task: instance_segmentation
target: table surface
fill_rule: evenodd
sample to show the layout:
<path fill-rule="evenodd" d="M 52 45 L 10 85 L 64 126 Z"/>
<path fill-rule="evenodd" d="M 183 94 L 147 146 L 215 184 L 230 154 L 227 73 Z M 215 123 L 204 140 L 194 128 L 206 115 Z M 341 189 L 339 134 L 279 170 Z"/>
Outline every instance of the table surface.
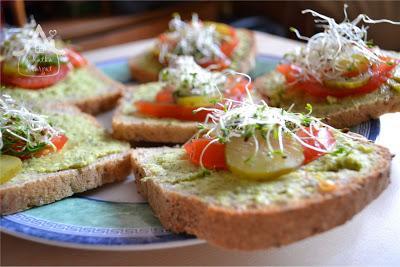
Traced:
<path fill-rule="evenodd" d="M 246 252 L 228 251 L 205 244 L 186 247 L 160 250 L 135 252 L 112 252 L 71 249 L 49 246 L 20 239 L 5 234 L 1 234 L 1 265 L 170 265 L 317 265 L 381 265 L 385 264 L 400 265 L 400 241 L 400 155 L 393 158 L 390 185 L 380 196 L 349 222 L 332 230 L 281 248 L 276 248 L 264 251 Z M 85 56 L 94 63 L 114 58 L 120 58 L 140 53 L 151 44 L 152 40 L 145 40 L 113 47 L 86 52 Z M 376 143 L 389 147 L 394 154 L 400 154 L 400 112 L 381 116 L 381 131 Z M 256 38 L 259 53 L 281 56 L 299 43 L 264 33 L 257 33 Z"/>

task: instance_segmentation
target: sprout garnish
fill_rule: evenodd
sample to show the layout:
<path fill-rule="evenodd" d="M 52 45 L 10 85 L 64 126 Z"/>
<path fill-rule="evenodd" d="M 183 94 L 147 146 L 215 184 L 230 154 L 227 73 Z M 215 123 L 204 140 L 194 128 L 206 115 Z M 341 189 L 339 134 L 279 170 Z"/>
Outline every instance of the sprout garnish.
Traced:
<path fill-rule="evenodd" d="M 9 95 L 1 95 L 0 98 L 0 148 L 1 154 L 8 154 L 20 156 L 25 156 L 40 150 L 49 145 L 55 148 L 51 141 L 52 138 L 61 134 L 60 130 L 54 128 L 46 121 L 47 117 L 42 115 L 36 114 L 31 112 L 23 106 L 18 104 Z"/>
<path fill-rule="evenodd" d="M 216 58 L 225 59 L 226 57 L 224 53 L 220 50 L 220 45 L 222 37 L 221 36 L 214 25 L 204 25 L 198 18 L 198 14 L 193 14 L 191 22 L 182 21 L 179 15 L 175 14 L 174 18 L 169 23 L 169 31 L 167 35 L 173 42 L 159 43 L 158 46 L 160 50 L 159 59 L 160 63 L 165 63 L 168 56 L 171 53 L 175 55 L 193 55 L 197 62 L 204 63 Z"/>
<path fill-rule="evenodd" d="M 362 22 L 366 24 L 387 23 L 400 25 L 400 22 L 396 22 L 386 19 L 374 20 L 364 14 L 357 15 L 359 16 L 352 21 L 348 18 L 347 11 L 347 5 L 344 5 L 344 19 L 341 23 L 337 23 L 334 19 L 309 9 L 303 10 L 303 14 L 309 13 L 316 18 L 315 22 L 317 26 L 322 28 L 323 32 L 318 33 L 310 37 L 302 36 L 297 29 L 291 28 L 298 38 L 307 42 L 306 46 L 297 48 L 294 52 L 286 55 L 286 59 L 295 66 L 298 71 L 298 79 L 303 80 L 316 80 L 320 82 L 327 79 L 334 80 L 342 77 L 348 70 L 347 65 L 342 62 L 351 62 L 355 60 L 351 56 L 359 55 L 365 58 L 371 64 L 382 63 L 382 52 L 377 48 L 371 49 L 370 43 L 367 39 L 367 31 L 368 27 L 363 25 L 357 26 Z"/>
<path fill-rule="evenodd" d="M 172 57 L 169 64 L 169 67 L 162 70 L 159 76 L 159 80 L 165 82 L 167 86 L 171 86 L 178 96 L 203 95 L 221 95 L 221 94 L 218 88 L 225 84 L 226 80 L 226 76 L 219 72 L 212 72 L 199 66 L 191 56 L 181 56 L 177 57 Z"/>

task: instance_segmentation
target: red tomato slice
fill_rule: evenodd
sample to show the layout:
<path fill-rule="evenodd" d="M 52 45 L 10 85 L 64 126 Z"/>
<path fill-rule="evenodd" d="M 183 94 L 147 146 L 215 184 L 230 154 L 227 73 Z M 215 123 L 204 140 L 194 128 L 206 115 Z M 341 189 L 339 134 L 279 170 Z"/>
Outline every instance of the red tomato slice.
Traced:
<path fill-rule="evenodd" d="M 50 71 L 48 68 L 40 73 L 40 75 L 34 76 L 12 75 L 2 74 L 1 76 L 2 80 L 2 84 L 19 87 L 26 89 L 40 89 L 48 87 L 60 81 L 66 77 L 70 70 L 69 64 L 62 64 L 58 67 L 50 67 Z"/>
<path fill-rule="evenodd" d="M 239 42 L 236 31 L 233 27 L 229 27 L 229 32 L 230 40 L 228 41 L 223 41 L 221 44 L 220 48 L 223 53 L 228 57 L 230 57 L 232 56 L 235 49 Z"/>
<path fill-rule="evenodd" d="M 156 102 L 159 103 L 174 103 L 173 91 L 168 89 L 164 89 L 159 91 L 156 96 Z"/>
<path fill-rule="evenodd" d="M 51 141 L 53 144 L 57 149 L 57 151 L 60 151 L 64 146 L 68 140 L 68 137 L 66 135 L 62 134 L 61 134 L 57 136 L 56 136 L 51 139 Z"/>
<path fill-rule="evenodd" d="M 56 148 L 57 151 L 59 151 L 63 148 L 65 144 L 68 140 L 67 136 L 63 134 L 61 134 L 59 135 L 54 137 L 50 140 Z M 37 152 L 32 156 L 37 157 L 41 157 L 49 154 L 55 152 L 53 147 L 52 146 L 48 146 L 45 148 Z"/>
<path fill-rule="evenodd" d="M 75 68 L 79 68 L 84 66 L 87 65 L 87 60 L 81 55 L 75 51 L 71 49 L 65 48 L 64 51 L 65 51 L 67 56 L 69 60 Z"/>
<path fill-rule="evenodd" d="M 311 146 L 325 150 L 331 150 L 335 146 L 336 142 L 335 138 L 331 131 L 327 128 L 318 128 L 320 129 L 313 128 L 312 133 L 315 138 L 308 136 L 310 135 L 303 130 L 300 130 L 295 134 L 302 139 L 302 141 Z M 317 151 L 309 147 L 303 146 L 304 156 L 305 157 L 304 164 L 306 164 L 316 159 L 325 154 L 324 152 Z M 304 129 L 308 132 L 310 132 L 310 126 Z"/>
<path fill-rule="evenodd" d="M 183 146 L 186 151 L 191 162 L 196 165 L 201 166 L 200 161 L 202 153 L 204 152 L 202 159 L 203 166 L 208 169 L 212 169 L 227 170 L 227 166 L 225 160 L 225 145 L 218 142 L 210 143 L 213 139 L 203 138 L 195 139 L 190 141 Z"/>
<path fill-rule="evenodd" d="M 287 64 L 278 65 L 276 70 L 280 72 L 285 76 L 286 80 L 289 85 L 291 90 L 298 90 L 304 92 L 314 97 L 321 98 L 326 98 L 327 96 L 331 96 L 339 98 L 342 98 L 354 95 L 364 94 L 372 92 L 376 90 L 391 77 L 391 71 L 395 68 L 398 63 L 394 64 L 380 63 L 382 64 L 373 65 L 371 69 L 371 78 L 368 83 L 360 87 L 351 89 L 344 89 L 337 88 L 333 89 L 325 86 L 317 81 L 296 81 L 296 71 L 295 67 Z M 295 83 L 291 85 L 291 83 Z"/>

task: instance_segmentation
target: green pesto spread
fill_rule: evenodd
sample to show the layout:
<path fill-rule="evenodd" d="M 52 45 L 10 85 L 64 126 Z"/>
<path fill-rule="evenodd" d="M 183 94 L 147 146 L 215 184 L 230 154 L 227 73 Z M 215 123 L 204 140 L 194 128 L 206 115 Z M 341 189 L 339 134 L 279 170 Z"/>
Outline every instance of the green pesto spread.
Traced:
<path fill-rule="evenodd" d="M 5 86 L 1 86 L 0 91 L 1 94 L 7 94 L 16 99 L 21 99 L 35 103 L 48 100 L 55 101 L 81 100 L 79 99 L 98 95 L 100 90 L 107 90 L 107 86 L 105 86 L 103 81 L 99 79 L 87 68 L 79 68 L 71 71 L 64 80 L 46 88 L 38 90 L 32 90 L 15 87 L 11 88 Z"/>
<path fill-rule="evenodd" d="M 400 94 L 400 91 L 394 89 L 387 83 L 383 84 L 380 88 L 370 93 L 338 99 L 334 97 L 327 97 L 325 101 L 320 102 L 316 102 L 312 99 L 307 97 L 302 93 L 291 92 L 291 94 L 287 94 L 286 80 L 283 74 L 274 70 L 261 78 L 258 90 L 264 95 L 269 97 L 271 105 L 279 107 L 288 108 L 294 103 L 297 103 L 292 109 L 293 112 L 305 112 L 304 108 L 307 103 L 311 103 L 313 108 L 313 115 L 320 117 L 324 117 L 341 109 L 356 109 L 361 105 L 374 105 L 377 99 L 384 99 L 382 100 L 387 101 Z M 394 72 L 394 77 L 400 76 L 400 66 L 397 66 Z"/>
<path fill-rule="evenodd" d="M 63 130 L 65 135 L 69 138 L 67 142 L 61 151 L 55 152 L 41 157 L 28 159 L 23 161 L 23 169 L 21 173 L 12 179 L 9 183 L 17 183 L 24 179 L 28 179 L 31 173 L 50 173 L 65 170 L 81 168 L 93 163 L 99 159 L 108 155 L 122 152 L 129 149 L 129 145 L 125 143 L 113 139 L 107 134 L 103 128 L 98 127 L 91 122 L 89 118 L 80 115 L 53 113 L 49 115 L 48 120 L 53 126 Z"/>
<path fill-rule="evenodd" d="M 289 201 L 308 198 L 319 192 L 319 181 L 328 180 L 338 185 L 347 183 L 355 179 L 362 179 L 373 170 L 377 153 L 372 144 L 366 143 L 361 144 L 355 140 L 347 141 L 337 138 L 337 148 L 341 147 L 346 148 L 339 152 L 325 155 L 316 160 L 274 180 L 264 181 L 244 180 L 227 171 L 206 171 L 190 163 L 187 158 L 186 153 L 182 148 L 163 149 L 162 153 L 156 153 L 143 161 L 149 176 L 143 178 L 144 182 L 153 179 L 166 189 L 179 192 L 186 195 L 194 195 L 207 202 L 212 204 L 242 209 L 272 204 L 283 205 Z"/>

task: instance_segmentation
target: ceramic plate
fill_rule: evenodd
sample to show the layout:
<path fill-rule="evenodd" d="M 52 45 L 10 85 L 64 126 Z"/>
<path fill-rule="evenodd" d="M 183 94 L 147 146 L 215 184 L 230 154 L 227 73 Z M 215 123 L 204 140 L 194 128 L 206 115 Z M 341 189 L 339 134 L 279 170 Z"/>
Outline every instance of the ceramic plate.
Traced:
<path fill-rule="evenodd" d="M 177 235 L 165 230 L 154 216 L 148 204 L 137 194 L 133 177 L 129 175 L 129 178 L 123 182 L 105 186 L 82 194 L 78 194 L 55 203 L 35 208 L 15 214 L 1 217 L 0 222 L 2 231 L 18 237 L 43 243 L 61 246 L 78 248 L 112 250 L 143 250 L 191 245 L 204 242 L 188 235 Z M 126 57 L 97 64 L 100 69 L 113 78 L 124 83 L 132 83 Z M 251 77 L 256 77 L 274 68 L 279 59 L 266 55 L 257 56 L 257 62 L 255 70 L 251 73 Z M 352 130 L 365 136 L 371 140 L 375 140 L 380 130 L 379 120 L 372 120 L 355 127 Z M 106 127 L 110 129 L 112 111 L 98 116 L 99 121 Z"/>

